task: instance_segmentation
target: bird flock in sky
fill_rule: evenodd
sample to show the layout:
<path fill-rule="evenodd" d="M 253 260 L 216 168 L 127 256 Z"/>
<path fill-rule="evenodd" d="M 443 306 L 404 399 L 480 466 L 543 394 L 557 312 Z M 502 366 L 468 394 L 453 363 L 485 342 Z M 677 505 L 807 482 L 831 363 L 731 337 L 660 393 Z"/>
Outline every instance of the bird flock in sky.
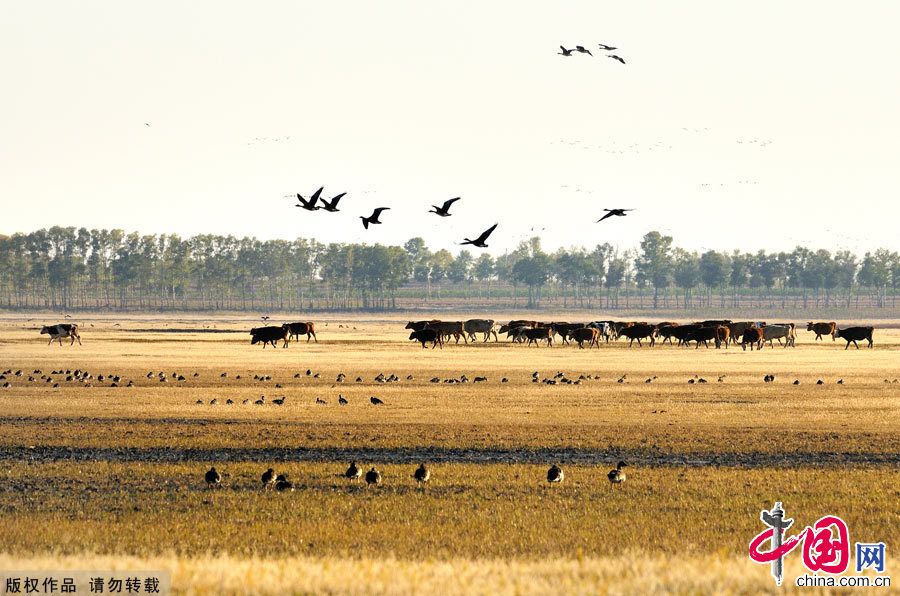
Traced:
<path fill-rule="evenodd" d="M 339 212 L 338 205 L 341 200 L 347 193 L 343 192 L 333 196 L 330 200 L 322 197 L 324 187 L 319 187 L 308 199 L 299 193 L 295 193 L 299 204 L 295 206 L 308 211 L 313 211 Z M 467 237 L 459 244 L 484 248 L 488 247 L 487 240 L 497 227 L 497 222 L 473 239 Z M 370 216 L 360 216 L 364 229 L 368 230 L 371 225 L 379 225 L 383 223 L 380 218 L 384 211 L 390 210 L 390 207 L 376 207 Z M 453 216 L 449 208 L 462 197 L 455 197 L 445 201 L 442 205 L 431 205 L 432 209 L 427 211 L 443 218 Z M 622 217 L 634 209 L 603 209 L 606 213 L 597 223 L 613 216 Z"/>
<path fill-rule="evenodd" d="M 567 57 L 571 57 L 574 52 L 593 56 L 591 50 L 577 44 L 573 49 L 568 49 L 561 45 L 559 45 L 561 51 L 557 54 Z M 601 51 L 609 52 L 617 50 L 617 47 L 607 45 L 599 42 L 598 46 Z M 606 56 L 611 59 L 615 60 L 624 65 L 626 64 L 625 60 L 617 54 L 611 54 L 607 53 Z"/>

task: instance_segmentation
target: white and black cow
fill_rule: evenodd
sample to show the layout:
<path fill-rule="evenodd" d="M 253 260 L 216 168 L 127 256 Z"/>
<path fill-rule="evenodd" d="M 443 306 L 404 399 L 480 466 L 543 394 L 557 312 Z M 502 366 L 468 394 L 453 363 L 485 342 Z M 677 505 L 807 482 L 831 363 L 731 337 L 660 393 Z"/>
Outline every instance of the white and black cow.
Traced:
<path fill-rule="evenodd" d="M 82 344 L 81 339 L 78 333 L 78 325 L 73 323 L 61 323 L 42 327 L 40 334 L 48 334 L 50 337 L 49 345 L 58 340 L 61 347 L 63 338 L 71 338 L 70 346 L 73 345 L 76 339 L 81 346 Z"/>

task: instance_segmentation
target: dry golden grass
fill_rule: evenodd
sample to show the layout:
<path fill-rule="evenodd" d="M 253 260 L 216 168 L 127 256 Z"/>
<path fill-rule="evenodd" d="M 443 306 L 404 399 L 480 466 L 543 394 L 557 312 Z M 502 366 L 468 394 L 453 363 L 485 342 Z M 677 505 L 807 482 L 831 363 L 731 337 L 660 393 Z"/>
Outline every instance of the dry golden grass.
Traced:
<path fill-rule="evenodd" d="M 53 374 L 59 388 L 10 376 L 11 388 L 0 389 L 0 541 L 9 561 L 78 561 L 124 555 L 168 562 L 181 592 L 238 591 L 250 568 L 263 570 L 253 591 L 350 592 L 367 585 L 370 592 L 432 591 L 497 593 L 594 592 L 755 592 L 772 588 L 768 571 L 745 560 L 746 543 L 761 529 L 757 514 L 777 498 L 804 524 L 830 512 L 846 517 L 855 539 L 898 543 L 900 384 L 883 383 L 900 376 L 900 330 L 877 330 L 875 350 L 849 350 L 801 331 L 797 348 L 744 352 L 739 349 L 627 348 L 623 342 L 588 351 L 572 347 L 536 348 L 490 343 L 423 351 L 407 341 L 402 322 L 335 318 L 319 324 L 319 343 L 295 343 L 288 349 L 250 347 L 246 333 L 176 333 L 175 329 L 211 327 L 245 330 L 257 322 L 222 318 L 210 321 L 134 318 L 83 323 L 84 346 L 50 347 L 20 321 L 0 323 L 0 369 L 81 369 L 133 379 L 136 387 L 80 386 Z M 384 470 L 386 483 L 377 490 L 360 489 L 336 477 L 350 456 Z M 288 473 L 299 489 L 291 494 L 260 494 L 256 479 L 269 464 Z M 577 386 L 531 384 L 534 372 L 600 375 Z M 614 489 L 603 477 L 611 464 L 622 456 L 633 464 L 626 485 Z M 199 479 L 211 462 L 230 474 L 224 489 L 207 492 Z M 419 458 L 434 463 L 435 483 L 420 492 L 410 477 Z M 568 474 L 565 484 L 550 488 L 542 479 L 551 462 L 560 461 Z M 460 376 L 487 375 L 488 382 L 449 385 L 428 380 Z M 159 371 L 184 373 L 187 381 L 160 383 L 145 374 Z M 285 406 L 240 404 L 264 396 L 286 396 Z M 399 383 L 377 384 L 372 378 L 379 372 L 399 375 Z M 372 394 L 387 402 L 378 408 L 367 403 Z M 351 401 L 345 408 L 336 405 L 339 392 Z M 767 372 L 778 376 L 772 385 L 761 382 Z M 253 374 L 272 375 L 272 381 L 253 381 Z M 348 375 L 343 384 L 333 382 L 339 371 Z M 696 374 L 711 381 L 688 385 Z"/>

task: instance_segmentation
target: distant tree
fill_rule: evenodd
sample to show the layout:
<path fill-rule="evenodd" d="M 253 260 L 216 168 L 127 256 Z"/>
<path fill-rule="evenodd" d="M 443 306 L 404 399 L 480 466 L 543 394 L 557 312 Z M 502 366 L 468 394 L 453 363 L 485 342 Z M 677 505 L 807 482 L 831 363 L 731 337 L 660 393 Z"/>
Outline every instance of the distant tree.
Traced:
<path fill-rule="evenodd" d="M 731 269 L 730 260 L 727 254 L 709 250 L 701 255 L 699 264 L 701 281 L 707 287 L 707 306 L 710 306 L 712 289 L 717 288 L 721 289 L 728 284 Z"/>
<path fill-rule="evenodd" d="M 672 237 L 662 235 L 656 231 L 651 231 L 644 236 L 640 244 L 641 252 L 635 264 L 637 271 L 637 280 L 639 284 L 651 283 L 654 289 L 653 304 L 654 308 L 658 308 L 659 289 L 665 289 L 670 285 L 672 270 Z"/>
<path fill-rule="evenodd" d="M 679 248 L 675 248 L 673 256 L 674 263 L 673 270 L 673 276 L 676 286 L 683 290 L 684 294 L 684 309 L 690 308 L 692 290 L 698 286 L 701 280 L 700 260 L 696 253 L 691 253 Z"/>

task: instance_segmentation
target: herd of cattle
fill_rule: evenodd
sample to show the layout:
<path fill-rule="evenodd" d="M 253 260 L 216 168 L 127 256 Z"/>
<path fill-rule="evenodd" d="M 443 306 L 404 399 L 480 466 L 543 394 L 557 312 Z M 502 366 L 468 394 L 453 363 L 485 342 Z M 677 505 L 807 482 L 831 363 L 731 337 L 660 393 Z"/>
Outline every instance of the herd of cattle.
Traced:
<path fill-rule="evenodd" d="M 702 342 L 708 349 L 710 341 L 718 348 L 741 344 L 742 349 L 761 349 L 767 342 L 772 348 L 776 340 L 784 347 L 795 346 L 795 323 L 769 323 L 761 321 L 708 320 L 686 324 L 671 322 L 654 323 L 615 321 L 610 320 L 581 323 L 514 320 L 501 325 L 490 319 L 471 319 L 466 321 L 410 321 L 405 328 L 411 330 L 409 340 L 419 341 L 424 349 L 430 342 L 432 349 L 454 339 L 457 344 L 462 337 L 465 343 L 477 341 L 478 334 L 482 334 L 482 341 L 486 342 L 492 337 L 499 342 L 498 334 L 505 334 L 512 342 L 539 345 L 543 341 L 552 346 L 557 335 L 564 345 L 574 341 L 581 348 L 599 347 L 601 341 L 608 343 L 624 337 L 631 347 L 636 340 L 640 348 L 646 340 L 651 347 L 658 342 L 685 346 L 695 342 L 698 349 Z M 808 322 L 807 330 L 816 333 L 816 341 L 830 334 L 834 340 L 841 338 L 847 341 L 846 350 L 852 342 L 859 349 L 857 341 L 868 340 L 868 347 L 872 348 L 874 328 L 870 326 L 839 329 L 835 322 L 823 323 Z"/>
<path fill-rule="evenodd" d="M 601 340 L 607 343 L 623 338 L 629 340 L 629 348 L 637 340 L 639 348 L 646 340 L 651 347 L 658 342 L 685 346 L 695 342 L 698 349 L 702 342 L 708 349 L 710 341 L 718 348 L 741 344 L 742 349 L 761 349 L 768 342 L 772 348 L 776 339 L 783 347 L 795 346 L 795 324 L 758 321 L 707 320 L 685 324 L 671 322 L 653 323 L 604 320 L 585 323 L 547 322 L 528 320 L 514 320 L 501 325 L 490 319 L 470 319 L 465 321 L 410 321 L 405 328 L 411 330 L 409 339 L 421 342 L 423 349 L 430 343 L 433 349 L 452 339 L 475 342 L 480 334 L 484 343 L 493 337 L 495 342 L 499 341 L 499 334 L 505 334 L 512 342 L 539 345 L 542 341 L 552 346 L 557 335 L 564 345 L 574 341 L 581 348 L 599 347 Z M 306 321 L 250 329 L 251 344 L 276 347 L 279 340 L 286 348 L 290 341 L 304 336 L 317 342 L 315 323 Z M 815 332 L 817 341 L 828 335 L 846 340 L 845 351 L 852 342 L 859 349 L 858 341 L 867 340 L 869 348 L 873 347 L 873 326 L 861 326 L 839 329 L 835 322 L 808 322 L 807 331 Z M 42 327 L 41 334 L 50 335 L 50 342 L 71 338 L 70 345 L 81 341 L 77 324 L 64 323 Z"/>

